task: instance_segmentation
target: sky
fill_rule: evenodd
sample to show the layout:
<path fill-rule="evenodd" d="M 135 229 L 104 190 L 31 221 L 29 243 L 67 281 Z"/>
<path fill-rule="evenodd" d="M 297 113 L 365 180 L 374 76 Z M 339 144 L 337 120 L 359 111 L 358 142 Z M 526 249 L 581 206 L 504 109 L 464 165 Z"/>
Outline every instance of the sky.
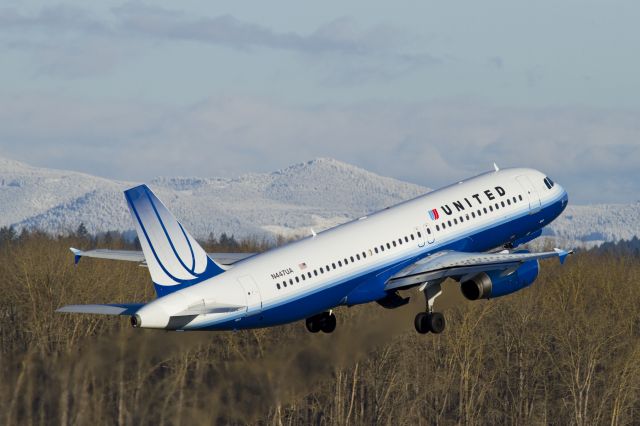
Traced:
<path fill-rule="evenodd" d="M 633 202 L 640 200 L 640 58 L 638 54 L 640 1 L 569 0 L 401 1 L 301 2 L 173 1 L 66 1 L 4 0 L 0 9 L 0 155 L 38 166 L 75 170 L 120 180 L 145 181 L 157 176 L 236 176 L 250 172 L 268 172 L 318 157 L 331 157 L 381 174 L 435 188 L 491 169 L 494 161 L 501 167 L 523 166 L 539 168 L 566 187 L 574 203 Z"/>

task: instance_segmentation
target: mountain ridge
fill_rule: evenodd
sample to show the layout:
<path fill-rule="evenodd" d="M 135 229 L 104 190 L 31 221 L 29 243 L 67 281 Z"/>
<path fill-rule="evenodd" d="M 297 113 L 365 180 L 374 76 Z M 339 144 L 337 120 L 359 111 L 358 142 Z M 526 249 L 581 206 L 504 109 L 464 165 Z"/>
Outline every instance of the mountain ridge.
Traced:
<path fill-rule="evenodd" d="M 293 237 L 307 234 L 312 227 L 318 231 L 426 193 L 429 188 L 383 176 L 332 158 L 322 157 L 292 165 L 269 173 L 248 173 L 233 178 L 188 176 L 157 177 L 149 181 L 149 185 L 193 234 L 199 238 L 226 233 L 240 238 L 252 236 L 274 238 L 278 235 Z M 82 223 L 93 234 L 109 231 L 130 231 L 134 227 L 121 192 L 137 183 L 110 179 L 79 172 L 36 167 L 0 156 L 0 226 L 13 226 L 17 228 L 40 229 L 53 234 L 68 234 Z M 625 204 L 569 205 L 561 217 L 545 228 L 544 235 L 566 244 L 588 246 L 640 236 L 640 202 Z"/>

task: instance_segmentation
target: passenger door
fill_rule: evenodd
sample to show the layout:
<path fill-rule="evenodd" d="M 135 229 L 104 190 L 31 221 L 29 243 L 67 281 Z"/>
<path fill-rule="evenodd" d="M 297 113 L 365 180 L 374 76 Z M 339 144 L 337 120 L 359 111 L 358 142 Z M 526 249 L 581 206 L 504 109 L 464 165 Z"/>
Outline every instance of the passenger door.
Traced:
<path fill-rule="evenodd" d="M 247 315 L 252 315 L 261 312 L 262 308 L 262 304 L 261 295 L 258 287 L 255 281 L 251 275 L 247 275 L 239 278 L 238 277 L 238 281 L 244 290 L 246 296 L 247 304 Z"/>
<path fill-rule="evenodd" d="M 525 197 L 528 197 L 529 207 L 529 214 L 533 214 L 538 212 L 541 208 L 541 203 L 539 195 L 529 177 L 525 175 L 520 175 L 516 179 L 524 191 Z"/>

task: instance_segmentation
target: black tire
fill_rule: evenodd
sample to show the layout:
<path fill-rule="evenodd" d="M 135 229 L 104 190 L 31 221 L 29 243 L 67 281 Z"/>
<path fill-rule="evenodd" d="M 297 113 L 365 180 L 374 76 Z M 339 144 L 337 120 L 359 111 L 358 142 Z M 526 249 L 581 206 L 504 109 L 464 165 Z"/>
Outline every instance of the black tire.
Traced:
<path fill-rule="evenodd" d="M 322 322 L 321 323 L 321 330 L 325 333 L 331 333 L 335 330 L 337 323 L 336 317 L 332 312 L 331 314 L 327 313 L 323 318 Z"/>
<path fill-rule="evenodd" d="M 427 319 L 428 327 L 430 331 L 436 334 L 442 333 L 444 331 L 446 324 L 444 316 L 441 313 L 435 312 L 429 314 Z"/>
<path fill-rule="evenodd" d="M 429 328 L 427 320 L 427 315 L 425 312 L 421 312 L 416 315 L 414 322 L 414 325 L 417 332 L 421 334 L 425 334 L 429 332 Z"/>
<path fill-rule="evenodd" d="M 317 322 L 317 318 L 307 318 L 306 321 L 306 327 L 309 332 L 314 333 L 318 333 L 320 330 L 320 325 L 318 320 Z"/>

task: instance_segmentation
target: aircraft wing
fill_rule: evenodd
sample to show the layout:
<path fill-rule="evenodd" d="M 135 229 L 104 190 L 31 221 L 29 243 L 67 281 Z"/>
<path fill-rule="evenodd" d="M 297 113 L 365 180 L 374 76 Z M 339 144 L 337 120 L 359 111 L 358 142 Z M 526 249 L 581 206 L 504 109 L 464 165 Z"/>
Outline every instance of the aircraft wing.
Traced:
<path fill-rule="evenodd" d="M 385 290 L 407 288 L 427 282 L 451 277 L 455 278 L 482 272 L 495 271 L 504 271 L 503 275 L 507 275 L 514 271 L 526 261 L 558 257 L 562 264 L 567 256 L 574 252 L 555 248 L 552 252 L 530 253 L 525 252 L 513 253 L 506 251 L 495 253 L 471 253 L 452 251 L 445 251 L 439 252 L 418 261 L 400 271 L 388 280 Z"/>
<path fill-rule="evenodd" d="M 99 249 L 89 250 L 85 251 L 74 248 L 70 248 L 74 255 L 76 265 L 82 257 L 98 258 L 105 259 L 120 260 L 136 262 L 146 265 L 145 259 L 142 251 L 128 250 L 121 250 Z M 256 253 L 207 253 L 208 256 L 217 263 L 228 266 L 252 256 Z"/>
<path fill-rule="evenodd" d="M 142 307 L 145 303 L 129 303 L 127 304 L 100 304 L 78 305 L 67 305 L 56 310 L 56 312 L 69 313 L 87 313 L 92 314 L 115 315 L 132 315 Z"/>

